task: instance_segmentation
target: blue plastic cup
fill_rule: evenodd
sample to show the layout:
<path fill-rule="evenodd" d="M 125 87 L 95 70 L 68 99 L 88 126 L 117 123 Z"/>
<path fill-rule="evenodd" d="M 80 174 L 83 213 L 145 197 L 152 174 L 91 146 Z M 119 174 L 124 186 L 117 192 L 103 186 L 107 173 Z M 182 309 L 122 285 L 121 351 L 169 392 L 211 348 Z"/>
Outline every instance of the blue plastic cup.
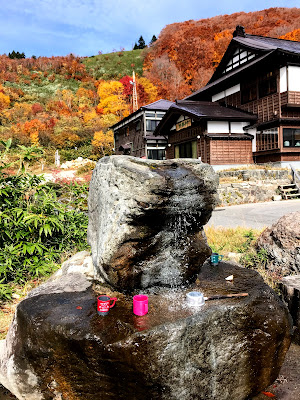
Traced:
<path fill-rule="evenodd" d="M 219 262 L 219 261 L 223 259 L 223 255 L 221 255 L 217 253 L 212 253 L 211 257 L 210 255 L 210 260 L 212 265 L 217 266 Z"/>

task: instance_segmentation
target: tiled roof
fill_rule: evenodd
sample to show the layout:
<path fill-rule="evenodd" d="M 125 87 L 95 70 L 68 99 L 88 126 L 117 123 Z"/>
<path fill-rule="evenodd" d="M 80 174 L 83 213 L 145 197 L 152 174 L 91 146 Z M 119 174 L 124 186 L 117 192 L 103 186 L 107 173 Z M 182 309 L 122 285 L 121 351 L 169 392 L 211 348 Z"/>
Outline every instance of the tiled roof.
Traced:
<path fill-rule="evenodd" d="M 134 121 L 144 110 L 163 111 L 167 111 L 172 104 L 175 104 L 172 102 L 167 100 L 161 99 L 157 101 L 141 107 L 137 110 L 110 127 L 110 129 L 115 129 L 125 125 L 130 121 Z"/>
<path fill-rule="evenodd" d="M 150 110 L 161 110 L 165 111 L 168 110 L 171 105 L 174 104 L 174 103 L 168 100 L 161 99 L 157 101 L 141 107 L 141 109 Z"/>
<path fill-rule="evenodd" d="M 295 53 L 300 55 L 300 42 L 287 40 L 268 37 L 254 35 L 246 34 L 245 33 L 245 37 L 241 36 L 237 36 L 233 38 L 233 41 L 245 46 L 250 47 L 253 49 L 270 51 L 276 49 L 288 52 Z"/>
<path fill-rule="evenodd" d="M 202 118 L 209 119 L 211 118 L 219 120 L 223 119 L 230 119 L 248 121 L 258 119 L 255 115 L 232 108 L 222 106 L 215 102 L 193 101 L 182 100 L 178 100 L 175 104 L 170 107 L 170 111 L 186 112 L 191 115 L 192 115 L 198 119 Z"/>
<path fill-rule="evenodd" d="M 155 137 L 161 135 L 166 130 L 170 129 L 174 124 L 180 114 L 186 115 L 195 120 L 202 120 L 200 119 L 209 120 L 222 121 L 226 120 L 233 121 L 248 122 L 252 121 L 256 122 L 257 116 L 251 113 L 246 112 L 233 108 L 225 107 L 220 105 L 216 102 L 177 100 L 176 103 L 171 106 L 159 124 L 154 132 Z"/>

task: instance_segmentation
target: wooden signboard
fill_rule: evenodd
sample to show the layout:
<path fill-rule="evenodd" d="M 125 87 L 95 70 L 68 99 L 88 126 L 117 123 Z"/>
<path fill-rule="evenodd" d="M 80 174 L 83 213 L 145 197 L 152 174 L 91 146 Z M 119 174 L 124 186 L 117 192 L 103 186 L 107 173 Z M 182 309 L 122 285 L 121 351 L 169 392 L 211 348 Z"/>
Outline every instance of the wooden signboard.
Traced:
<path fill-rule="evenodd" d="M 191 126 L 191 121 L 192 123 L 191 119 L 187 119 L 182 121 L 181 121 L 176 124 L 176 131 L 178 131 Z"/>

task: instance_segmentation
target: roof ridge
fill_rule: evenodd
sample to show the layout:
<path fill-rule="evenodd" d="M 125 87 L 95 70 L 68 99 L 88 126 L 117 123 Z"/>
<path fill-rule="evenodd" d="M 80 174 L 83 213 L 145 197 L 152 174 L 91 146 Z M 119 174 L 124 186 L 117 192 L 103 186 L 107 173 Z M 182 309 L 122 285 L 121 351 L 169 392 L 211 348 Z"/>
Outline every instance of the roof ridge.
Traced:
<path fill-rule="evenodd" d="M 152 105 L 159 102 L 164 101 L 168 102 L 173 103 L 172 101 L 165 99 L 159 99 L 154 102 L 141 106 L 140 108 L 150 106 L 148 105 Z"/>
<path fill-rule="evenodd" d="M 250 34 L 246 33 L 245 36 L 246 37 L 256 37 L 266 39 L 271 39 L 283 41 L 286 41 L 294 43 L 300 43 L 300 41 L 298 41 L 287 39 L 272 37 L 268 36 L 258 35 Z"/>

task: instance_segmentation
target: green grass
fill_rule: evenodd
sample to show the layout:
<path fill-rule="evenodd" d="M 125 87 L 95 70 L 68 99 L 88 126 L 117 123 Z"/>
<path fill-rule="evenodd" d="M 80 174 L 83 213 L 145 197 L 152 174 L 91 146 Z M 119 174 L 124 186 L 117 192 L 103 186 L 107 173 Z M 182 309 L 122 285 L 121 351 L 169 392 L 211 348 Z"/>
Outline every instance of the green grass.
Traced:
<path fill-rule="evenodd" d="M 229 253 L 244 253 L 249 250 L 251 246 L 259 236 L 262 230 L 245 228 L 244 227 L 230 228 L 216 228 L 212 226 L 205 227 L 205 232 L 207 237 L 208 243 L 214 252 L 218 252 L 226 256 Z"/>
<path fill-rule="evenodd" d="M 225 260 L 231 260 L 236 261 L 243 267 L 255 270 L 261 275 L 265 282 L 277 292 L 279 293 L 279 283 L 282 277 L 276 273 L 268 269 L 268 263 L 269 261 L 266 253 L 263 249 L 258 251 L 255 247 L 255 243 L 262 230 L 245 228 L 244 227 L 230 228 L 216 228 L 213 226 L 208 226 L 204 228 L 208 243 L 213 251 L 223 255 Z"/>
<path fill-rule="evenodd" d="M 66 79 L 62 76 L 57 74 L 54 82 L 50 82 L 47 78 L 41 77 L 41 83 L 34 80 L 30 80 L 30 84 L 26 84 L 22 81 L 18 83 L 8 82 L 5 83 L 5 86 L 15 88 L 21 89 L 24 93 L 26 97 L 26 101 L 30 103 L 38 102 L 44 104 L 46 104 L 49 99 L 55 97 L 57 90 L 61 91 L 65 89 L 74 92 L 76 92 L 80 86 L 81 82 L 74 79 Z"/>
<path fill-rule="evenodd" d="M 127 75 L 131 76 L 133 68 L 131 64 L 134 64 L 134 69 L 136 74 L 142 77 L 143 71 L 143 66 L 144 56 L 143 50 L 139 50 L 125 51 L 119 51 L 107 54 L 103 54 L 87 58 L 83 60 L 88 72 L 96 79 L 102 79 L 106 80 L 113 79 L 119 79 L 124 76 Z"/>

